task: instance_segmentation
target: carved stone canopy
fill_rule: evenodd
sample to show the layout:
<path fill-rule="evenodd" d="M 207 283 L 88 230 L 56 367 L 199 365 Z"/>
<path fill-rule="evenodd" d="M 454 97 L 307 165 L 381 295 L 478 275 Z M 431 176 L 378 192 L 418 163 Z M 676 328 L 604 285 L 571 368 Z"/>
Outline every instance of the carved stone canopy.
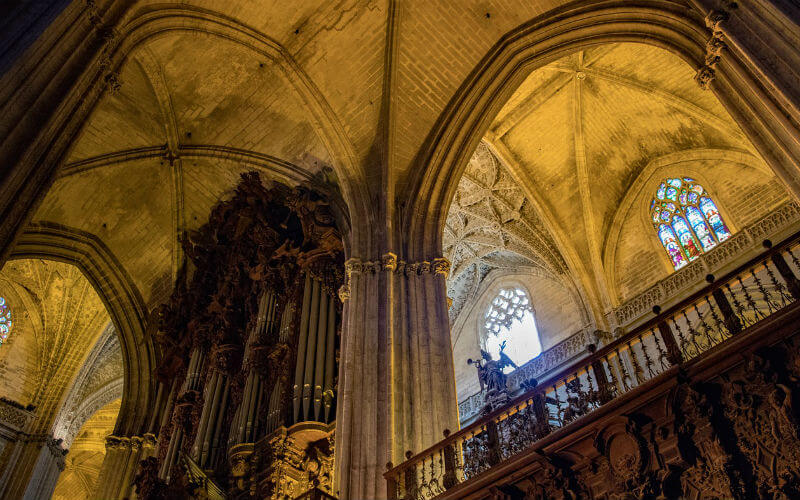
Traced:
<path fill-rule="evenodd" d="M 448 296 L 454 300 L 449 312 L 453 322 L 469 299 L 474 296 L 485 277 L 494 269 L 516 269 L 537 268 L 553 275 L 560 275 L 566 272 L 566 265 L 551 235 L 519 186 L 485 143 L 481 143 L 474 153 L 460 182 L 454 199 L 449 210 L 443 239 L 444 255 L 451 263 L 452 272 L 448 281 Z"/>

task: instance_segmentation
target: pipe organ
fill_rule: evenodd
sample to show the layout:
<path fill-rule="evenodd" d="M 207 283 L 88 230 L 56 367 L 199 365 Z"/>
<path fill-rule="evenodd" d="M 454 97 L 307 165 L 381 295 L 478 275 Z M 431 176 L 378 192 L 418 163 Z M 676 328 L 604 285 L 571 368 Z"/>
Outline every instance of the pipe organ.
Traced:
<path fill-rule="evenodd" d="M 329 422 L 332 415 L 335 347 L 337 316 L 338 312 L 336 304 L 337 299 L 331 291 L 326 291 L 321 281 L 306 274 L 304 282 L 297 356 L 295 368 L 292 405 L 294 422 L 309 421 Z"/>
<path fill-rule="evenodd" d="M 336 292 L 343 281 L 343 249 L 329 204 L 319 193 L 303 187 L 293 189 L 276 182 L 266 188 L 256 173 L 243 174 L 233 199 L 216 204 L 206 224 L 183 240 L 187 261 L 170 299 L 159 311 L 158 343 L 162 351 L 156 400 L 158 443 L 156 456 L 142 461 L 135 482 L 139 498 L 176 498 L 195 495 L 232 498 L 293 498 L 315 488 L 332 495 L 333 446 L 341 304 Z"/>

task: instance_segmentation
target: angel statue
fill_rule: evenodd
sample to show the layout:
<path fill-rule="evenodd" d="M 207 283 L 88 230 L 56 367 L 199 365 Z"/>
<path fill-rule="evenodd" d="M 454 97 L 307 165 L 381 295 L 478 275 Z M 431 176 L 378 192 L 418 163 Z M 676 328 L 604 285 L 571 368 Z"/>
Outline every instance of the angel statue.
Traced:
<path fill-rule="evenodd" d="M 474 363 L 477 369 L 481 392 L 485 392 L 485 403 L 484 412 L 489 412 L 506 403 L 509 399 L 507 387 L 507 377 L 503 370 L 508 366 L 519 368 L 504 352 L 506 341 L 503 341 L 500 345 L 499 360 L 494 360 L 490 354 L 481 348 L 481 355 L 483 359 L 478 362 L 468 358 L 467 363 L 471 365 Z"/>

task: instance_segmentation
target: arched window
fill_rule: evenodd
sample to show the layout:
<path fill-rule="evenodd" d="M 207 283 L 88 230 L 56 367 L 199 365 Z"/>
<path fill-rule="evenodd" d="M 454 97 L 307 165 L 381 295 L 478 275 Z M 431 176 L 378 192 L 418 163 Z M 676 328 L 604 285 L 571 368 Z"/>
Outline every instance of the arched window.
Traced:
<path fill-rule="evenodd" d="M 0 345 L 7 341 L 7 339 L 12 329 L 13 324 L 11 317 L 11 311 L 8 307 L 4 298 L 0 296 Z"/>
<path fill-rule="evenodd" d="M 731 236 L 730 232 L 709 193 L 699 184 L 689 177 L 665 179 L 658 188 L 650 208 L 653 226 L 675 269 L 680 269 Z"/>
<path fill-rule="evenodd" d="M 495 359 L 499 359 L 501 346 L 505 346 L 504 353 L 509 356 L 513 362 L 520 366 L 539 354 L 541 350 L 540 342 L 533 315 L 533 311 L 530 300 L 525 291 L 519 288 L 502 288 L 487 309 L 484 320 L 484 331 L 482 348 L 486 351 Z M 510 366 L 505 369 L 510 372 Z"/>

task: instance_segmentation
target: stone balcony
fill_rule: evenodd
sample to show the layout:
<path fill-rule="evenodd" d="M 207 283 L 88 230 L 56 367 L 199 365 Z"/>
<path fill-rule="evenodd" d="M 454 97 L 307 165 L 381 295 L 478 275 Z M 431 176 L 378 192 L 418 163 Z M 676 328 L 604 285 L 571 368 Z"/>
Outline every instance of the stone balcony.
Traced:
<path fill-rule="evenodd" d="M 796 234 L 775 247 L 765 241 L 766 250 L 718 279 L 709 275 L 707 285 L 665 310 L 654 306 L 652 315 L 630 331 L 544 377 L 508 405 L 444 437 L 443 441 L 419 453 L 408 452 L 406 461 L 385 473 L 389 497 L 407 499 L 454 498 L 495 499 L 540 498 L 798 498 L 800 491 L 800 419 L 793 403 L 800 398 L 800 262 L 797 258 L 800 238 Z"/>

